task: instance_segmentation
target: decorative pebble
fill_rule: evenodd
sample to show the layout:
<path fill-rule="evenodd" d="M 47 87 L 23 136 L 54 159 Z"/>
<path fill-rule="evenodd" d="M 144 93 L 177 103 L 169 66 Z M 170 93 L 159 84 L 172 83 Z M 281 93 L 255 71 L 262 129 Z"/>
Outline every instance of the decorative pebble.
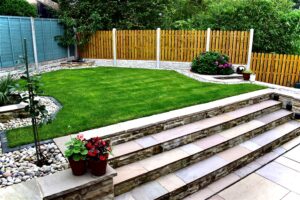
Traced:
<path fill-rule="evenodd" d="M 32 147 L 23 149 L 17 151 L 11 152 L 4 154 L 0 154 L 0 188 L 5 187 L 25 181 L 26 181 L 35 177 L 39 177 L 49 175 L 66 169 L 69 167 L 67 159 L 63 155 L 58 149 L 56 145 L 53 143 L 41 145 L 43 153 L 47 158 L 50 161 L 50 165 L 45 165 L 41 167 L 36 166 L 34 162 L 35 162 L 36 158 L 35 152 L 35 148 Z M 60 153 L 54 153 L 57 149 Z"/>

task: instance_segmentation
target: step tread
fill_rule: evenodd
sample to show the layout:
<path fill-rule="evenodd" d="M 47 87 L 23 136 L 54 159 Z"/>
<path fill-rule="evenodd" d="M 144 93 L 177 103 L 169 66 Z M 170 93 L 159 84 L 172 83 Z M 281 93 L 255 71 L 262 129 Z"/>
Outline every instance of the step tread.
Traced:
<path fill-rule="evenodd" d="M 249 106 L 230 112 L 219 115 L 215 117 L 209 118 L 196 122 L 178 127 L 155 134 L 148 136 L 143 137 L 132 141 L 127 142 L 114 146 L 114 156 L 109 158 L 118 157 L 144 149 L 158 144 L 190 134 L 194 132 L 202 130 L 236 119 L 269 107 L 275 106 L 280 104 L 281 102 L 276 101 L 272 100 L 268 100 L 263 102 Z"/>
<path fill-rule="evenodd" d="M 211 157 L 186 167 L 175 172 L 161 177 L 160 178 L 137 187 L 130 191 L 115 198 L 117 200 L 122 200 L 126 199 L 125 196 L 129 197 L 134 200 L 135 199 L 155 199 L 151 195 L 155 195 L 156 198 L 165 194 L 171 192 L 180 187 L 182 187 L 182 181 L 186 184 L 190 183 L 230 163 L 241 157 L 246 155 L 255 150 L 251 149 L 248 149 L 249 141 L 248 141 L 226 150 Z M 300 122 L 294 121 L 289 121 L 284 124 L 264 133 L 265 137 L 269 139 L 268 143 L 269 143 L 275 140 L 279 137 L 273 137 L 274 133 L 279 132 L 281 136 L 285 135 L 298 128 L 300 128 Z M 167 184 L 169 179 L 178 181 L 174 182 L 174 187 L 163 187 L 164 183 Z M 153 189 L 153 185 L 155 185 L 157 190 L 162 192 L 155 193 Z M 253 139 L 253 143 L 260 146 L 255 139 L 261 136 L 258 136 Z M 153 194 L 144 193 L 145 190 L 149 191 L 153 190 Z M 140 191 L 139 195 L 135 196 L 137 191 Z M 176 179 L 179 178 L 180 180 Z"/>
<path fill-rule="evenodd" d="M 163 152 L 159 154 L 153 156 L 133 163 L 116 168 L 118 175 L 114 179 L 114 183 L 117 184 L 140 175 L 145 171 L 148 172 L 159 168 L 167 165 L 181 159 L 188 157 L 192 155 L 200 152 L 226 141 L 232 139 L 233 137 L 226 138 L 221 135 L 223 133 L 218 133 L 196 141 L 186 145 L 181 146 L 171 150 Z M 243 134 L 251 130 L 253 130 L 259 127 L 254 122 L 261 120 L 259 118 L 230 129 L 225 132 L 230 133 L 230 130 L 233 129 L 233 131 L 238 132 L 239 134 L 229 134 L 232 135 L 236 135 L 236 136 L 240 135 L 239 130 L 238 127 L 245 126 L 247 127 L 247 131 L 243 132 Z M 283 111 L 280 110 L 273 113 L 265 115 L 275 120 L 288 115 L 292 112 L 283 110 Z M 260 146 L 252 144 L 252 146 L 249 142 L 245 144 L 246 149 L 248 147 L 253 149 L 253 146 L 259 148 Z M 264 126 L 266 123 L 259 122 L 259 126 Z M 127 172 L 130 170 L 134 169 L 137 171 L 130 173 Z"/>

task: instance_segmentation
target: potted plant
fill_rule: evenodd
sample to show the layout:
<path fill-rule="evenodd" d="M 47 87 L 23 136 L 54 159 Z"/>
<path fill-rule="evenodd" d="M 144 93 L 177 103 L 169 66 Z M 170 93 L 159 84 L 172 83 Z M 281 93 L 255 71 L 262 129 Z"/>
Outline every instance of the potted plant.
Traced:
<path fill-rule="evenodd" d="M 245 72 L 245 67 L 243 66 L 238 66 L 236 70 L 237 75 L 238 74 L 242 74 L 243 72 L 244 70 Z"/>
<path fill-rule="evenodd" d="M 65 144 L 67 148 L 65 152 L 65 156 L 68 158 L 70 165 L 73 174 L 77 176 L 83 175 L 86 171 L 86 159 L 88 152 L 85 145 L 86 143 L 83 137 L 84 136 L 80 134 L 75 138 L 71 138 L 71 140 Z"/>
<path fill-rule="evenodd" d="M 250 70 L 247 70 L 243 71 L 243 79 L 247 81 L 250 79 L 250 76 L 253 72 Z"/>
<path fill-rule="evenodd" d="M 98 176 L 104 175 L 106 172 L 107 162 L 109 155 L 112 151 L 109 142 L 107 141 L 102 140 L 100 137 L 95 137 L 88 140 L 87 139 L 86 147 L 88 151 L 88 166 L 92 174 Z"/>

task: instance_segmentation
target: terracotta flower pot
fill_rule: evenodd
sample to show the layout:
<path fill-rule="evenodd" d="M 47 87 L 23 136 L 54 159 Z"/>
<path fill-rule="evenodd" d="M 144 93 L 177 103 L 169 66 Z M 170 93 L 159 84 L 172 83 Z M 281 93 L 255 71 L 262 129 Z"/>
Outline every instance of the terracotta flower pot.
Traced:
<path fill-rule="evenodd" d="M 74 161 L 71 157 L 71 160 L 69 157 L 68 161 L 69 159 L 70 166 L 72 170 L 73 175 L 78 176 L 83 175 L 86 171 L 86 161 L 84 160 Z"/>
<path fill-rule="evenodd" d="M 100 176 L 105 174 L 106 173 L 107 161 L 108 160 L 96 160 L 90 159 L 88 162 L 88 166 L 90 170 L 91 173 L 96 176 Z"/>
<path fill-rule="evenodd" d="M 247 81 L 250 79 L 250 75 L 252 74 L 249 73 L 243 73 L 243 79 Z"/>

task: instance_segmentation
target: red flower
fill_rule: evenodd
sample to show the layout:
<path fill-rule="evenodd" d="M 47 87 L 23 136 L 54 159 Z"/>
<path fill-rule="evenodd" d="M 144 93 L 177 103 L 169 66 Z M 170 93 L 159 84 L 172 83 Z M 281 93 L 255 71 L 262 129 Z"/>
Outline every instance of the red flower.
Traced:
<path fill-rule="evenodd" d="M 102 145 L 105 146 L 106 144 L 106 142 L 104 141 L 102 141 Z"/>
<path fill-rule="evenodd" d="M 108 158 L 102 155 L 100 155 L 99 159 L 103 161 L 107 159 Z"/>
<path fill-rule="evenodd" d="M 98 150 L 93 149 L 88 151 L 88 156 L 93 157 L 97 156 L 98 152 Z"/>
<path fill-rule="evenodd" d="M 93 149 L 95 146 L 90 142 L 89 141 L 86 145 L 86 148 L 89 149 Z"/>

